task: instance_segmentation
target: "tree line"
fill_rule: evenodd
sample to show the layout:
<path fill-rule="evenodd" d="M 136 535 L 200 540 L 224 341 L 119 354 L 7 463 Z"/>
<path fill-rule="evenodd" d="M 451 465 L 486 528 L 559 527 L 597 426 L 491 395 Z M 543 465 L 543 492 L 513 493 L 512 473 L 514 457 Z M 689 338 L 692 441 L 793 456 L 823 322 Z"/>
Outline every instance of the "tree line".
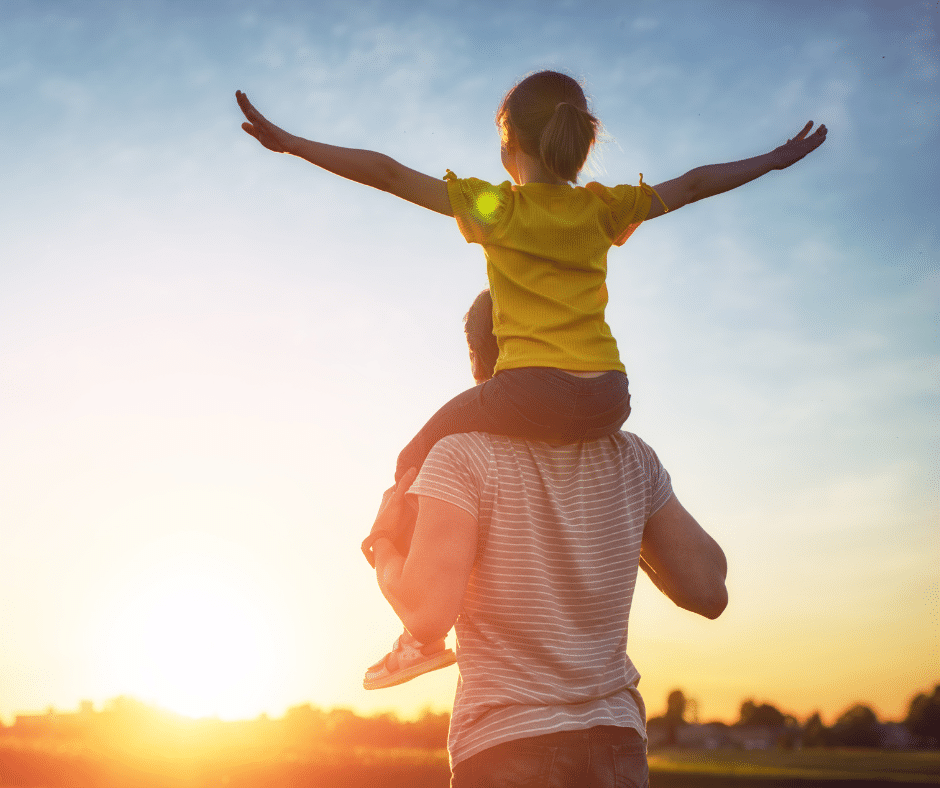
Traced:
<path fill-rule="evenodd" d="M 403 720 L 391 713 L 363 717 L 346 708 L 324 710 L 308 704 L 293 706 L 279 720 L 263 715 L 254 720 L 226 722 L 215 719 L 195 720 L 154 707 L 132 698 L 122 697 L 111 700 L 96 713 L 86 701 L 78 713 L 58 713 L 51 709 L 43 715 L 21 715 L 12 726 L 0 726 L 0 744 L 4 738 L 122 742 L 130 749 L 153 747 L 192 751 L 210 745 L 265 747 L 299 752 L 314 747 L 360 747 L 434 749 L 446 747 L 449 713 L 426 710 L 415 720 Z M 869 706 L 859 702 L 842 713 L 831 726 L 826 726 L 817 711 L 802 723 L 773 704 L 749 699 L 741 703 L 739 719 L 730 725 L 718 722 L 709 725 L 728 728 L 770 729 L 777 732 L 778 746 L 829 747 L 883 747 L 886 726 Z M 917 693 L 910 701 L 906 717 L 900 723 L 909 734 L 910 747 L 940 749 L 940 684 L 930 692 Z M 666 714 L 649 719 L 649 726 L 664 726 L 674 745 L 680 729 L 695 722 L 694 702 L 678 689 L 668 694 Z"/>
<path fill-rule="evenodd" d="M 880 721 L 872 708 L 864 703 L 854 704 L 840 715 L 831 726 L 825 726 L 819 712 L 815 712 L 802 723 L 793 716 L 785 713 L 770 703 L 757 703 L 751 698 L 741 704 L 739 718 L 733 727 L 771 729 L 779 732 L 778 744 L 782 746 L 823 747 L 882 747 L 886 737 L 886 727 L 892 723 Z M 908 735 L 907 740 L 912 747 L 928 749 L 940 748 L 940 684 L 931 691 L 918 693 L 909 702 L 907 715 L 900 723 Z M 666 744 L 677 744 L 679 728 L 692 723 L 686 716 L 694 703 L 678 688 L 668 695 L 666 713 L 660 717 L 652 718 L 648 723 L 664 725 L 667 734 Z M 711 723 L 718 727 L 725 723 Z"/>

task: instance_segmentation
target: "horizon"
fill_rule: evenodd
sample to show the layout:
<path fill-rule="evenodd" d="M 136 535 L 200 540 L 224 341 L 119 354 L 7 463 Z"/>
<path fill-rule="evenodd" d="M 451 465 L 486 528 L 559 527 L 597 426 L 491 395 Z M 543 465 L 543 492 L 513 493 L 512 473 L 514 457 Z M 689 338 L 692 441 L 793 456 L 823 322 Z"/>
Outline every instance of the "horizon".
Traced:
<path fill-rule="evenodd" d="M 83 716 L 110 713 L 127 704 L 138 707 L 138 711 L 154 712 L 188 722 L 238 723 L 285 720 L 296 710 L 310 709 L 327 714 L 347 711 L 366 719 L 389 715 L 397 721 L 404 722 L 419 720 L 428 715 L 451 714 L 449 709 L 435 709 L 429 706 L 403 716 L 394 710 L 374 710 L 368 713 L 361 713 L 346 706 L 324 707 L 309 701 L 302 701 L 285 709 L 278 717 L 262 712 L 253 717 L 226 718 L 215 715 L 194 716 L 132 696 L 123 695 L 103 700 L 96 709 L 94 701 L 81 699 L 75 709 L 57 709 L 51 706 L 41 710 L 19 712 L 12 716 L 12 722 L 5 722 L 0 715 L 0 729 L 14 728 L 20 719 L 32 720 L 60 716 Z M 686 720 L 686 724 L 722 724 L 731 726 L 741 723 L 740 707 L 751 701 L 759 706 L 765 704 L 772 706 L 786 717 L 792 717 L 799 725 L 804 725 L 818 713 L 824 725 L 831 727 L 842 714 L 859 705 L 872 709 L 880 724 L 903 723 L 908 714 L 908 710 L 899 718 L 884 717 L 871 704 L 861 700 L 847 707 L 829 719 L 817 709 L 804 717 L 789 714 L 786 706 L 766 697 L 758 698 L 743 698 L 740 703 L 737 720 L 722 718 Z M 940 687 L 939 683 L 933 687 L 925 687 L 912 693 L 908 702 L 908 707 L 919 695 L 926 695 Z M 650 713 L 650 703 L 647 703 L 647 721 L 665 717 L 667 702 L 664 697 L 662 713 Z M 697 699 L 689 694 L 685 699 L 687 704 L 692 703 L 693 715 L 698 718 Z M 683 717 L 687 716 L 690 707 L 686 705 Z"/>
<path fill-rule="evenodd" d="M 386 691 L 363 691 L 362 672 L 387 651 L 401 629 L 359 551 L 402 447 L 441 403 L 472 385 L 461 319 L 486 280 L 482 252 L 464 242 L 452 221 L 265 150 L 241 130 L 236 88 L 276 124 L 322 142 L 378 150 L 424 172 L 504 181 L 494 114 L 506 90 L 531 70 L 557 67 L 581 79 L 606 132 L 589 176 L 605 183 L 662 183 L 696 166 L 765 153 L 813 121 L 829 128 L 827 143 L 794 167 L 645 225 L 610 255 L 608 320 L 630 377 L 633 412 L 625 427 L 652 445 L 669 471 L 678 498 L 726 551 L 730 605 L 716 622 L 673 607 L 646 579 L 637 582 L 628 647 L 650 709 L 674 687 L 693 688 L 703 718 L 730 718 L 743 699 L 786 698 L 792 715 L 830 717 L 863 700 L 884 719 L 904 716 L 910 688 L 940 684 L 940 426 L 937 325 L 940 290 L 937 5 L 920 1 L 827 4 L 765 0 L 575 4 L 426 1 L 403 10 L 395 2 L 305 3 L 28 0 L 0 4 L 0 167 L 5 174 L 0 226 L 0 594 L 0 720 L 23 708 L 67 708 L 128 694 L 193 714 L 276 718 L 298 703 L 407 715 L 451 708 L 457 675 L 450 669 Z"/>

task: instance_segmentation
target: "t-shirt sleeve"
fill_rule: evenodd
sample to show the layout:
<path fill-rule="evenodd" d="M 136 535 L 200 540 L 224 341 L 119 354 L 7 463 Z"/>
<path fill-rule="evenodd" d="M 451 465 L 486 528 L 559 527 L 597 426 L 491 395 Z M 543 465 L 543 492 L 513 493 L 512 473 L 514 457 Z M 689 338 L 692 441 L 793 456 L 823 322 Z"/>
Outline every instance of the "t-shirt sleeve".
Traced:
<path fill-rule="evenodd" d="M 473 449 L 467 435 L 446 436 L 434 446 L 428 455 L 415 481 L 409 491 L 410 495 L 432 497 L 452 504 L 466 511 L 479 520 L 480 497 L 483 486 L 481 477 L 484 473 L 481 457 Z"/>
<path fill-rule="evenodd" d="M 460 230 L 468 243 L 483 243 L 491 231 L 502 220 L 508 200 L 507 190 L 511 188 L 508 182 L 498 185 L 494 185 L 479 179 L 461 179 L 448 169 L 445 179 L 452 209 Z"/>
<path fill-rule="evenodd" d="M 638 436 L 626 433 L 632 437 L 637 457 L 649 482 L 650 502 L 650 507 L 647 517 L 650 517 L 666 504 L 673 495 L 673 490 L 669 473 L 662 464 L 655 451 Z"/>
<path fill-rule="evenodd" d="M 621 246 L 648 216 L 654 191 L 642 181 L 640 187 L 626 184 L 614 187 L 606 187 L 597 183 L 590 183 L 585 186 L 606 204 L 610 213 L 610 236 L 614 245 Z"/>

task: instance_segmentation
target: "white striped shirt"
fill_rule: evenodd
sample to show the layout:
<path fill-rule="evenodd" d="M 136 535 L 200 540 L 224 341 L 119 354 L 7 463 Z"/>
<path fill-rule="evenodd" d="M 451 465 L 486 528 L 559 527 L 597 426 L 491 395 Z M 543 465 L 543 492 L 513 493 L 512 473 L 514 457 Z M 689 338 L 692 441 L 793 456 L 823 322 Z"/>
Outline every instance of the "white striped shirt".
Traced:
<path fill-rule="evenodd" d="M 448 501 L 475 516 L 479 527 L 478 551 L 456 627 L 459 677 L 448 743 L 452 765 L 496 744 L 519 738 L 602 725 L 632 727 L 645 737 L 645 708 L 636 686 L 640 676 L 626 652 L 629 617 L 645 523 L 672 496 L 671 479 L 652 449 L 634 434 L 621 432 L 607 438 L 563 446 L 481 433 L 452 435 L 439 442 L 430 453 L 410 493 Z"/>

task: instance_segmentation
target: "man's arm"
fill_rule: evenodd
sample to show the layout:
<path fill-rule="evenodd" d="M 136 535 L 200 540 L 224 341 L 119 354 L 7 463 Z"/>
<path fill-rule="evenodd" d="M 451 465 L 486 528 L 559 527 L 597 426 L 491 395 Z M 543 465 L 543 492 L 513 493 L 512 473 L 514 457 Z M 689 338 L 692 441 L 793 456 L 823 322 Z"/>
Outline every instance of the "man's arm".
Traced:
<path fill-rule="evenodd" d="M 379 587 L 409 632 L 422 643 L 430 643 L 445 636 L 456 621 L 476 554 L 477 520 L 467 512 L 452 504 L 425 496 L 419 496 L 418 516 L 408 555 L 402 555 L 390 539 L 383 538 L 375 541 L 373 550 Z M 407 484 L 400 483 L 389 503 L 380 515 L 374 529 L 395 532 L 396 526 L 389 521 L 400 513 Z"/>
<path fill-rule="evenodd" d="M 696 168 L 677 178 L 654 186 L 657 193 L 668 208 L 670 213 L 688 204 L 735 189 L 772 171 L 789 167 L 823 144 L 826 138 L 827 130 L 825 125 L 820 125 L 812 135 L 807 136 L 813 125 L 811 120 L 796 136 L 772 151 L 763 155 L 730 163 L 708 165 Z M 653 200 L 647 220 L 663 215 L 665 211 L 660 201 Z"/>
<path fill-rule="evenodd" d="M 711 619 L 717 618 L 724 610 L 728 601 L 726 585 L 727 563 L 722 549 L 702 528 L 673 495 L 666 504 L 653 515 L 645 526 L 641 549 L 641 566 L 658 588 L 678 606 Z"/>
<path fill-rule="evenodd" d="M 244 131 L 254 137 L 266 148 L 275 152 L 292 154 L 341 177 L 387 192 L 420 206 L 448 216 L 453 216 L 445 182 L 407 167 L 386 155 L 371 151 L 329 145 L 298 137 L 268 121 L 250 102 L 244 92 L 236 91 L 236 99 L 247 121 L 241 125 Z"/>

